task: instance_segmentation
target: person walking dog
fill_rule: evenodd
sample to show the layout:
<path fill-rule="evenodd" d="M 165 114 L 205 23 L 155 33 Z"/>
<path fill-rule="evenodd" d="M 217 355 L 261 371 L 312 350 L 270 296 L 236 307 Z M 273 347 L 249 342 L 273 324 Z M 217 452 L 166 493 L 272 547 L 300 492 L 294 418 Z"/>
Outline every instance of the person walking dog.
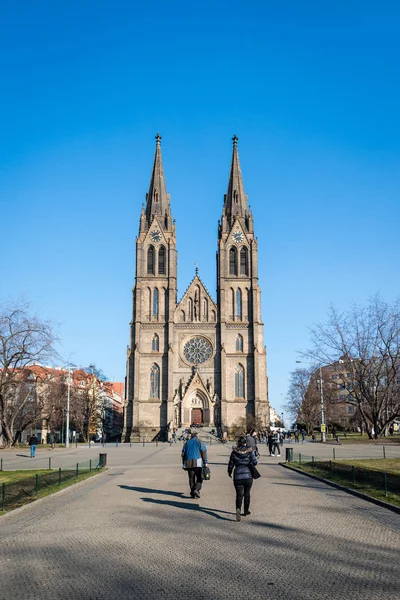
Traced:
<path fill-rule="evenodd" d="M 228 473 L 229 477 L 233 477 L 236 494 L 236 520 L 241 521 L 241 509 L 244 498 L 244 511 L 243 516 L 247 516 L 251 514 L 249 510 L 250 504 L 250 491 L 253 484 L 253 469 L 258 462 L 252 447 L 248 447 L 246 443 L 246 437 L 240 437 L 236 447 L 233 447 L 228 466 Z"/>
<path fill-rule="evenodd" d="M 203 479 L 202 474 L 202 467 L 208 465 L 207 452 L 206 445 L 198 439 L 198 435 L 196 431 L 192 431 L 190 439 L 185 444 L 182 450 L 182 466 L 188 473 L 190 492 L 190 496 L 193 498 L 200 498 L 200 491 L 202 487 L 202 483 Z"/>

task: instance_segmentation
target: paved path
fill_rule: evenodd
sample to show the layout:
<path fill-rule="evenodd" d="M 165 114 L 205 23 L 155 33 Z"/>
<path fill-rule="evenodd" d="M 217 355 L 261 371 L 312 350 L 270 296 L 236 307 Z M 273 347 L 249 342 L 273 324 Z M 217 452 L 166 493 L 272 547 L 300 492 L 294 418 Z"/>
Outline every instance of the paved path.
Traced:
<path fill-rule="evenodd" d="M 51 449 L 38 447 L 35 458 L 31 460 L 28 449 L 13 450 L 15 449 L 0 450 L 0 458 L 3 462 L 3 470 L 24 469 L 47 469 L 51 458 L 51 468 L 73 466 L 78 462 L 85 462 L 90 460 L 97 461 L 100 452 L 107 452 L 114 466 L 120 461 L 130 463 L 130 457 L 141 455 L 144 447 L 140 444 L 125 444 L 107 444 L 105 448 L 100 444 L 91 444 L 91 449 L 86 445 L 81 445 L 77 447 Z M 281 448 L 282 460 L 284 460 L 286 447 L 292 448 L 295 454 L 301 453 L 307 457 L 311 457 L 327 459 L 332 458 L 334 452 L 336 459 L 363 458 L 383 458 L 383 444 L 354 444 L 344 445 L 313 443 L 305 441 L 305 443 L 285 443 Z M 386 444 L 385 449 L 386 458 L 400 458 L 400 444 Z M 147 456 L 149 449 L 156 449 L 156 443 L 146 443 L 144 452 Z M 268 454 L 267 446 L 263 443 L 258 446 L 263 455 Z M 223 446 L 213 438 L 211 449 Z M 157 448 L 169 448 L 168 444 L 160 443 Z M 204 439 L 208 445 L 208 436 Z M 179 441 L 175 446 L 182 446 Z"/>
<path fill-rule="evenodd" d="M 82 597 L 88 600 L 167 599 L 256 599 L 373 599 L 398 600 L 400 596 L 400 520 L 399 515 L 282 468 L 262 450 L 261 479 L 255 482 L 252 494 L 251 516 L 237 523 L 234 516 L 234 488 L 225 471 L 230 447 L 213 444 L 209 451 L 213 480 L 204 483 L 201 500 L 191 500 L 188 495 L 187 476 L 179 467 L 180 445 L 160 446 L 107 448 L 109 471 L 51 497 L 37 502 L 0 518 L 0 600 L 69 600 Z M 74 463 L 77 455 L 72 450 L 59 458 Z"/>

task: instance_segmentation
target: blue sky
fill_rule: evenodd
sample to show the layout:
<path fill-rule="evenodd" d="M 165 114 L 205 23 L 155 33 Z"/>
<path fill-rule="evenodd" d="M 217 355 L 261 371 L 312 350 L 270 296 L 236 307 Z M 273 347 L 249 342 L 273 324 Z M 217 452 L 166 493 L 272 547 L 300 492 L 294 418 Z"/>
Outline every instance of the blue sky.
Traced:
<path fill-rule="evenodd" d="M 330 303 L 344 310 L 354 301 L 363 303 L 378 290 L 387 301 L 398 296 L 400 164 L 400 79 L 399 4 L 394 2 L 287 2 L 279 7 L 277 2 L 150 2 L 36 1 L 3 2 L 0 29 L 0 205 L 1 235 L 0 298 L 26 297 L 41 316 L 58 322 L 63 355 L 77 364 L 96 363 L 111 379 L 123 380 L 131 314 L 131 290 L 134 280 L 134 251 L 141 206 L 148 188 L 154 152 L 154 135 L 160 130 L 167 187 L 177 225 L 179 297 L 190 283 L 197 260 L 201 277 L 214 298 L 217 225 L 228 180 L 232 135 L 237 133 L 245 187 L 254 215 L 260 255 L 260 278 L 271 403 L 281 412 L 289 374 L 296 366 L 297 351 L 308 347 L 308 327 L 325 318 Z"/>

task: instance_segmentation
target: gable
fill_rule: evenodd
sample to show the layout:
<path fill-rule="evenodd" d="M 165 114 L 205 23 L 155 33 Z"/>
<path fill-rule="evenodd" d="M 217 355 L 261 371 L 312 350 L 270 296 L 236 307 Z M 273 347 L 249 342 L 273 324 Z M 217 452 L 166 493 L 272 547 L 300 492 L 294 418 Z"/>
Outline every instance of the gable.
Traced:
<path fill-rule="evenodd" d="M 175 321 L 186 322 L 216 322 L 217 316 L 217 307 L 211 296 L 203 283 L 197 273 L 177 306 L 175 310 Z"/>

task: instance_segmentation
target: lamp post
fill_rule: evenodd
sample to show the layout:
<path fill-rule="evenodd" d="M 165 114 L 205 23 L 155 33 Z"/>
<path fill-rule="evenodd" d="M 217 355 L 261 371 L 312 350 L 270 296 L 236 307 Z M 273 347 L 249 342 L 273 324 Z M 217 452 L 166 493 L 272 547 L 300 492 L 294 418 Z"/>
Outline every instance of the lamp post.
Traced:
<path fill-rule="evenodd" d="M 319 366 L 319 377 L 320 399 L 321 421 L 321 442 L 326 443 L 325 420 L 324 402 L 323 391 L 322 367 L 322 366 Z M 296 363 L 303 363 L 303 361 L 301 361 L 297 360 Z"/>
<path fill-rule="evenodd" d="M 67 395 L 67 400 L 66 421 L 66 434 L 65 445 L 68 449 L 69 445 L 70 421 L 70 400 L 71 378 L 71 369 L 69 366 L 68 370 L 68 374 Z"/>

